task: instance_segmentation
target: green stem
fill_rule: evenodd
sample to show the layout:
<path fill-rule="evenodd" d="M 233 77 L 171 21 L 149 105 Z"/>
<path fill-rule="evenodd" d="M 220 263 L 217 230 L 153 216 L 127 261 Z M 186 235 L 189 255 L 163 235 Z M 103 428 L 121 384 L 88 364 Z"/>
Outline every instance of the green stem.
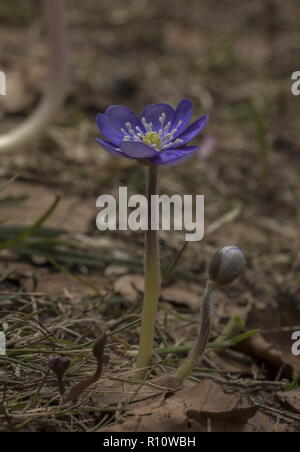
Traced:
<path fill-rule="evenodd" d="M 154 219 L 155 212 L 152 211 L 151 200 L 152 195 L 158 195 L 158 166 L 149 166 L 149 177 L 147 194 L 148 206 L 148 229 L 146 232 L 144 281 L 145 281 L 143 309 L 140 340 L 138 355 L 136 363 L 136 378 L 143 379 L 147 370 L 146 367 L 150 365 L 153 351 L 153 346 L 155 330 L 156 316 L 161 287 L 160 274 L 159 246 L 158 241 L 158 231 L 151 228 L 151 219 Z"/>
<path fill-rule="evenodd" d="M 176 376 L 182 380 L 188 377 L 193 370 L 199 363 L 200 359 L 205 351 L 207 346 L 210 333 L 211 325 L 211 313 L 212 309 L 211 302 L 211 296 L 213 292 L 216 287 L 215 284 L 210 281 L 208 281 L 205 289 L 203 303 L 201 322 L 196 341 L 189 354 L 185 360 L 181 363 L 176 372 Z"/>

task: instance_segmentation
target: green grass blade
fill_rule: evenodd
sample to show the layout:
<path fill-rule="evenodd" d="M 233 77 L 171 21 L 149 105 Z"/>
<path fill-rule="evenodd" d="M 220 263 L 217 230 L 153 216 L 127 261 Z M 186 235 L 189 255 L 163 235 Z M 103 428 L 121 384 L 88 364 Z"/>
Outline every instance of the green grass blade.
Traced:
<path fill-rule="evenodd" d="M 37 230 L 38 230 L 43 223 L 49 218 L 55 209 L 60 199 L 61 198 L 57 197 L 52 204 L 40 218 L 31 226 L 27 228 L 22 232 L 13 238 L 0 243 L 0 250 L 16 247 L 15 246 L 24 241 L 30 236 Z"/>
<path fill-rule="evenodd" d="M 4 184 L 1 186 L 0 187 L 0 193 L 2 192 L 10 185 L 18 178 L 18 175 L 17 175 L 15 176 L 14 176 L 10 179 Z"/>

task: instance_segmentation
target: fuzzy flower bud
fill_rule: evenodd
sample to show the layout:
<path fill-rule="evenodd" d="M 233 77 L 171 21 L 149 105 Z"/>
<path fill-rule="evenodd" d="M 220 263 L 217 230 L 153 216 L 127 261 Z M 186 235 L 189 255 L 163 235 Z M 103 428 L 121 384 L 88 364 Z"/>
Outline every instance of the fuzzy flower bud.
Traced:
<path fill-rule="evenodd" d="M 58 355 L 53 355 L 49 357 L 48 361 L 48 365 L 51 370 L 58 376 L 56 377 L 62 378 L 64 374 L 68 368 L 70 364 L 70 360 L 69 358 Z"/>
<path fill-rule="evenodd" d="M 242 250 L 237 247 L 233 246 L 225 246 L 220 250 L 215 253 L 211 261 L 209 268 L 209 275 L 211 280 L 219 284 L 229 284 L 240 275 L 243 271 L 246 265 L 246 259 L 244 254 Z"/>
<path fill-rule="evenodd" d="M 64 379 L 64 375 L 67 370 L 69 367 L 71 362 L 69 358 L 58 355 L 53 355 L 48 357 L 48 366 L 54 373 L 56 375 L 58 387 L 60 393 L 62 397 L 63 395 L 65 390 Z"/>

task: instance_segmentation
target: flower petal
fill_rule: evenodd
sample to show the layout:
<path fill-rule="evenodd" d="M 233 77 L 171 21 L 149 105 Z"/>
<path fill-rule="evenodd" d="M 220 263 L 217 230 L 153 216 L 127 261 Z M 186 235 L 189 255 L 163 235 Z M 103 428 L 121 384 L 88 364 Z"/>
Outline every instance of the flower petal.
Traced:
<path fill-rule="evenodd" d="M 124 137 L 124 134 L 119 130 L 115 128 L 113 124 L 107 116 L 103 114 L 98 114 L 96 118 L 96 122 L 99 130 L 105 138 L 106 138 L 116 145 L 117 145 L 121 142 Z"/>
<path fill-rule="evenodd" d="M 178 125 L 179 121 L 182 121 L 178 128 L 177 132 L 174 136 L 175 138 L 183 132 L 184 130 L 188 125 L 192 117 L 193 111 L 193 105 L 190 99 L 186 98 L 180 101 L 176 109 L 175 114 L 171 128 L 172 129 L 173 129 Z"/>
<path fill-rule="evenodd" d="M 159 152 L 160 151 L 157 151 L 153 148 L 142 142 L 134 141 L 123 141 L 120 145 L 121 148 L 124 153 L 128 156 L 132 158 L 140 159 L 149 158 L 156 156 Z"/>
<path fill-rule="evenodd" d="M 152 123 L 153 127 L 153 131 L 159 131 L 161 128 L 161 124 L 159 120 L 159 118 L 163 112 L 166 116 L 164 123 L 164 126 L 166 126 L 168 122 L 172 123 L 174 116 L 175 113 L 173 108 L 168 104 L 163 103 L 159 103 L 157 104 L 151 104 L 146 106 L 143 111 L 140 117 L 140 119 L 145 118 L 147 123 Z"/>
<path fill-rule="evenodd" d="M 134 112 L 133 112 L 126 107 L 113 105 L 107 108 L 104 115 L 100 113 L 97 117 L 97 123 L 99 128 L 103 135 L 115 144 L 119 145 L 124 138 L 124 134 L 121 129 L 129 130 L 126 126 L 127 123 L 130 123 L 131 128 L 134 129 L 138 127 L 142 130 L 144 130 L 143 126 L 141 122 Z"/>
<path fill-rule="evenodd" d="M 122 128 L 127 123 L 125 122 L 130 122 L 133 127 L 137 126 L 142 127 L 141 121 L 140 120 L 135 113 L 126 107 L 117 105 L 113 105 L 113 106 L 108 107 L 105 112 L 105 115 L 109 117 L 109 118 L 113 124 L 118 130 Z"/>
<path fill-rule="evenodd" d="M 184 162 L 199 150 L 201 148 L 198 146 L 187 146 L 187 147 L 180 149 L 173 149 L 162 151 L 160 152 L 158 156 L 151 160 L 153 164 L 160 165 L 164 165 L 171 166 L 180 164 Z"/>
<path fill-rule="evenodd" d="M 111 154 L 115 156 L 120 157 L 122 158 L 127 157 L 122 151 L 119 147 L 115 146 L 114 144 L 109 142 L 105 140 L 99 139 L 101 138 L 96 138 L 96 140 L 101 146 L 104 149 Z"/>
<path fill-rule="evenodd" d="M 174 144 L 170 143 L 170 148 L 175 148 L 184 146 L 185 144 L 189 142 L 199 134 L 206 126 L 208 122 L 208 115 L 204 115 L 189 126 L 181 135 L 177 136 L 177 139 L 181 139 L 183 141 L 180 143 Z"/>

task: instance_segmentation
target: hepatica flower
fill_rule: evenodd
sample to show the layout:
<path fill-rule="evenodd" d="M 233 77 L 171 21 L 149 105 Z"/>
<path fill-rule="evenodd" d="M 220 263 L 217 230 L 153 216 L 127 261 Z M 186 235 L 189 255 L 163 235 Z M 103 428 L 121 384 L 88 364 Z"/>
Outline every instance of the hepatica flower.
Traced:
<path fill-rule="evenodd" d="M 206 127 L 208 120 L 208 116 L 204 115 L 189 125 L 192 117 L 193 107 L 192 102 L 188 99 L 183 99 L 179 103 L 175 111 L 170 105 L 162 103 L 148 105 L 144 109 L 140 117 L 124 106 L 111 106 L 102 114 L 97 114 L 97 124 L 100 131 L 106 139 L 97 138 L 97 140 L 102 147 L 111 154 L 123 158 L 140 159 L 142 162 L 155 165 L 176 165 L 185 161 L 201 148 L 198 146 L 189 146 L 188 143 L 198 135 Z"/>
<path fill-rule="evenodd" d="M 199 150 L 200 146 L 189 146 L 188 143 L 198 135 L 205 127 L 208 121 L 207 115 L 201 117 L 190 125 L 193 109 L 192 102 L 188 99 L 183 99 L 179 103 L 175 111 L 170 105 L 162 103 L 147 105 L 139 117 L 128 108 L 121 106 L 112 106 L 107 109 L 104 114 L 97 114 L 97 125 L 105 139 L 96 138 L 100 145 L 111 154 L 123 158 L 128 158 L 137 160 L 147 165 L 148 173 L 147 198 L 150 209 L 148 219 L 148 228 L 146 232 L 146 240 L 144 266 L 144 294 L 143 311 L 140 332 L 140 340 L 138 354 L 135 367 L 136 369 L 135 378 L 144 378 L 146 370 L 150 364 L 153 350 L 156 316 L 161 287 L 158 232 L 151 228 L 151 217 L 153 216 L 151 198 L 158 194 L 158 170 L 160 165 L 176 165 L 185 161 Z"/>

